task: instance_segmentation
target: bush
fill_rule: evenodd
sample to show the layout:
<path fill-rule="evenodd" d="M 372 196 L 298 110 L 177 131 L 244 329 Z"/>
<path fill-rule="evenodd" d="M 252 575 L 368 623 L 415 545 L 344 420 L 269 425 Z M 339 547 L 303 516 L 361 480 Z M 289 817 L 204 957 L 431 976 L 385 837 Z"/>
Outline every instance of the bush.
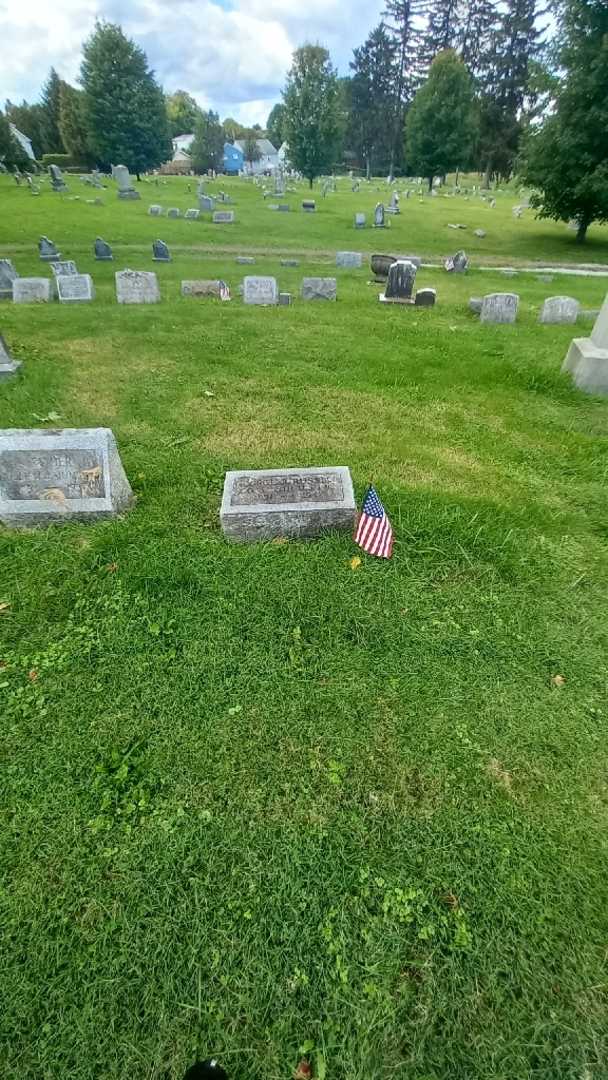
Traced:
<path fill-rule="evenodd" d="M 77 163 L 73 159 L 72 155 L 63 153 L 49 153 L 42 156 L 42 164 L 45 169 L 48 169 L 48 166 L 52 164 L 56 165 L 63 169 L 77 166 Z"/>

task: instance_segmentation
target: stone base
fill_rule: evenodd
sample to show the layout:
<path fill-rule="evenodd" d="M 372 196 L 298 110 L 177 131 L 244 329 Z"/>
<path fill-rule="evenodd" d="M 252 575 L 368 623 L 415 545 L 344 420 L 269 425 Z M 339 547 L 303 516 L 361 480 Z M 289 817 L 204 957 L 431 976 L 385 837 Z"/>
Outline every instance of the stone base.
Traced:
<path fill-rule="evenodd" d="M 105 256 L 97 256 L 96 254 L 95 259 L 97 261 L 113 261 L 113 255 Z"/>
<path fill-rule="evenodd" d="M 386 297 L 385 293 L 380 293 L 378 298 L 380 302 L 389 304 L 412 305 L 416 304 L 414 298 L 400 298 Z"/>
<path fill-rule="evenodd" d="M 15 375 L 22 365 L 20 361 L 8 360 L 10 361 L 0 362 L 0 381 L 6 380 Z"/>
<path fill-rule="evenodd" d="M 122 191 L 118 191 L 118 198 L 122 200 L 138 200 L 142 198 L 140 192 L 133 189 Z"/>
<path fill-rule="evenodd" d="M 590 338 L 576 338 L 571 341 L 570 347 L 562 367 L 562 372 L 567 372 L 571 374 L 575 385 L 584 392 L 608 396 L 608 350 L 597 347 Z"/>

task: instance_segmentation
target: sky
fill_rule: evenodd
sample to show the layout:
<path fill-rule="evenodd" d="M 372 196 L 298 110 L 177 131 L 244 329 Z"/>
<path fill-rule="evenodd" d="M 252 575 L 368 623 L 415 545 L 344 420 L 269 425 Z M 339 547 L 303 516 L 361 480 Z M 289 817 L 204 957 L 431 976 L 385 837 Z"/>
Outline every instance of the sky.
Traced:
<path fill-rule="evenodd" d="M 378 23 L 383 3 L 379 0 L 214 0 L 0 0 L 0 41 L 3 45 L 0 66 L 0 101 L 38 100 L 41 85 L 52 65 L 67 82 L 77 85 L 81 44 L 94 28 L 96 16 L 116 23 L 145 50 L 150 65 L 167 94 L 179 88 L 189 91 L 202 107 L 218 110 L 221 118 L 231 116 L 246 125 L 265 124 L 270 109 L 279 99 L 293 50 L 307 41 L 325 44 L 341 74 L 347 74 L 353 48 L 364 41 L 370 29 Z"/>

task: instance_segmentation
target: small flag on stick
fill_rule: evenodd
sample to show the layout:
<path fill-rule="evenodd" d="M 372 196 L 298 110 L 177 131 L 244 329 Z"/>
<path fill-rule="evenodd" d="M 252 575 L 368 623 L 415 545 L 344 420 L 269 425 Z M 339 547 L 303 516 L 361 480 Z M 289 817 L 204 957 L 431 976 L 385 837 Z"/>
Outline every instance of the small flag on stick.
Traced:
<path fill-rule="evenodd" d="M 225 281 L 220 280 L 219 285 L 220 287 L 219 292 L 219 296 L 221 301 L 228 301 L 231 299 L 229 287 Z"/>
<path fill-rule="evenodd" d="M 383 506 L 373 486 L 369 486 L 365 495 L 354 537 L 355 542 L 367 553 L 378 557 L 391 558 L 394 538 L 392 528 Z"/>

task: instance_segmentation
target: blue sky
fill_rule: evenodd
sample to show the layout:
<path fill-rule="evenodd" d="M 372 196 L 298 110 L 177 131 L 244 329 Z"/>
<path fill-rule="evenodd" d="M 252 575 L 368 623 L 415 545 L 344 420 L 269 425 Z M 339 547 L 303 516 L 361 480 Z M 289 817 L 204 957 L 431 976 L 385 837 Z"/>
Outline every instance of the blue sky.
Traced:
<path fill-rule="evenodd" d="M 203 107 L 212 107 L 247 124 L 264 123 L 272 105 L 278 100 L 293 49 L 306 41 L 318 41 L 327 46 L 341 73 L 347 73 L 353 47 L 361 43 L 379 19 L 383 2 L 369 0 L 227 0 L 19 0 L 0 0 L 0 40 L 3 49 L 0 70 L 0 100 L 35 100 L 51 64 L 66 80 L 77 83 L 81 44 L 93 28 L 96 16 L 120 23 L 127 34 L 143 47 L 166 92 L 180 88 L 190 91 Z"/>

